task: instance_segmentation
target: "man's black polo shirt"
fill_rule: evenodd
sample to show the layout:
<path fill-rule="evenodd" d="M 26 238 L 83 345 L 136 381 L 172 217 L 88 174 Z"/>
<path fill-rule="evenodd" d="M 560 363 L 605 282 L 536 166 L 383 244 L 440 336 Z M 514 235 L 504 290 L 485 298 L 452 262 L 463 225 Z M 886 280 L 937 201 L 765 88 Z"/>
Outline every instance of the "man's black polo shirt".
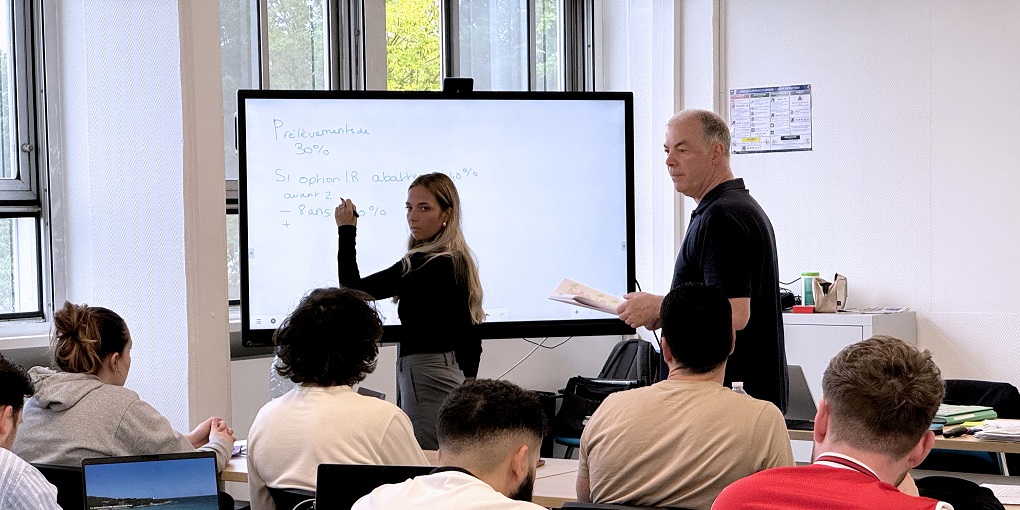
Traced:
<path fill-rule="evenodd" d="M 734 381 L 742 381 L 748 394 L 759 399 L 771 401 L 785 413 L 788 399 L 788 382 L 779 289 L 777 249 L 773 228 L 766 214 L 745 187 L 742 179 L 734 179 L 718 185 L 705 195 L 693 212 L 675 268 L 672 287 L 688 282 L 697 282 L 720 287 L 728 298 L 750 297 L 750 318 L 747 326 L 736 334 L 735 350 L 728 360 L 725 378 L 727 386 Z"/>

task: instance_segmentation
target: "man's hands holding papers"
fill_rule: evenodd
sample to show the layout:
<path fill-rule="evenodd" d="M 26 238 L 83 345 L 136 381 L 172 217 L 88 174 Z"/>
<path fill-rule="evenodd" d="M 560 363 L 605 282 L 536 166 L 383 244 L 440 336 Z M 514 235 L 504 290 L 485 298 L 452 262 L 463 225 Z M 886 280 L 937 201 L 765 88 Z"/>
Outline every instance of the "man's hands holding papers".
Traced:
<path fill-rule="evenodd" d="M 644 292 L 633 292 L 624 295 L 625 301 L 617 307 L 616 312 L 623 321 L 630 326 L 635 328 L 640 327 L 644 327 L 649 330 L 653 330 L 661 327 L 660 315 L 660 309 L 664 297 Z"/>
<path fill-rule="evenodd" d="M 548 298 L 550 299 L 600 311 L 611 314 L 616 314 L 617 306 L 624 302 L 621 298 L 598 290 L 572 280 L 566 277 Z"/>

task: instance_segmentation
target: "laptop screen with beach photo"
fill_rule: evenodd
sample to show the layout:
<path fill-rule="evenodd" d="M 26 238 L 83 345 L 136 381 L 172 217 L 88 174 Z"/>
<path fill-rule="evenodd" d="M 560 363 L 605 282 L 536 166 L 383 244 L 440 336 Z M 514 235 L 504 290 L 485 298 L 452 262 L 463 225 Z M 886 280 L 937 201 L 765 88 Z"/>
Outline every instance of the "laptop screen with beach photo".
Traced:
<path fill-rule="evenodd" d="M 195 452 L 191 453 L 130 457 L 120 457 L 89 459 L 83 460 L 85 510 L 149 508 L 163 510 L 219 510 L 215 454 L 211 452 Z"/>

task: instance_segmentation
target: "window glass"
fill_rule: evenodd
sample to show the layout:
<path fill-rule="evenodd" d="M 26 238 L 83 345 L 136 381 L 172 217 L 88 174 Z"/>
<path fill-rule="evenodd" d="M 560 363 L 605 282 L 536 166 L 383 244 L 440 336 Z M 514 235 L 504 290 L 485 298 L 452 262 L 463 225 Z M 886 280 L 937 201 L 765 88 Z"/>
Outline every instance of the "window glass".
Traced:
<path fill-rule="evenodd" d="M 542 91 L 561 91 L 564 87 L 564 73 L 562 67 L 562 41 L 560 35 L 562 16 L 559 6 L 559 0 L 536 0 L 536 77 L 535 90 Z"/>
<path fill-rule="evenodd" d="M 456 0 L 458 4 L 459 53 L 460 76 L 474 78 L 474 90 L 520 91 L 529 89 L 528 76 L 528 31 L 527 0 Z"/>
<path fill-rule="evenodd" d="M 387 90 L 439 90 L 441 82 L 441 58 L 440 5 L 439 0 L 386 0 L 386 9 Z"/>
<path fill-rule="evenodd" d="M 14 34 L 11 29 L 12 9 L 6 8 L 0 15 L 0 161 L 0 179 L 14 179 L 17 175 L 17 153 L 15 104 L 13 57 L 11 51 Z"/>
<path fill-rule="evenodd" d="M 0 314 L 40 312 L 39 258 L 36 218 L 0 218 Z"/>
<path fill-rule="evenodd" d="M 268 18 L 269 74 L 268 88 L 277 89 L 300 89 L 323 90 L 329 88 L 328 69 L 324 48 L 327 40 L 324 21 L 324 0 L 268 0 L 267 11 Z"/>
<path fill-rule="evenodd" d="M 240 300 L 240 271 L 239 215 L 235 213 L 226 215 L 227 253 L 228 281 L 228 299 L 232 302 Z"/>
<path fill-rule="evenodd" d="M 220 0 L 222 71 L 224 133 L 225 175 L 227 179 L 238 179 L 238 159 L 234 148 L 235 140 L 234 115 L 236 111 L 236 92 L 240 89 L 258 88 L 257 63 L 257 19 L 256 0 Z"/>

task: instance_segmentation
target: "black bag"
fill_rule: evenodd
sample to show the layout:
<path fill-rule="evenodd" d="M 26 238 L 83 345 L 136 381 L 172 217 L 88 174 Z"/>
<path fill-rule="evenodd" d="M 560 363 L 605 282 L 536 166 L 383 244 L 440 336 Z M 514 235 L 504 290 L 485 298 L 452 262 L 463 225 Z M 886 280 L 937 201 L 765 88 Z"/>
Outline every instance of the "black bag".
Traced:
<path fill-rule="evenodd" d="M 638 380 L 593 379 L 577 376 L 570 379 L 566 387 L 563 391 L 563 400 L 553 422 L 551 429 L 554 436 L 575 438 L 580 437 L 586 418 L 592 415 L 607 396 L 612 393 L 642 386 Z"/>
<path fill-rule="evenodd" d="M 1003 506 L 994 495 L 990 489 L 981 486 L 972 481 L 960 478 L 947 476 L 930 476 L 915 480 L 920 495 L 948 503 L 953 506 L 955 510 L 1004 510 Z"/>
<path fill-rule="evenodd" d="M 659 362 L 660 357 L 649 342 L 639 338 L 633 338 L 616 343 L 599 375 L 599 379 L 635 380 L 642 385 L 650 385 L 658 380 Z"/>

